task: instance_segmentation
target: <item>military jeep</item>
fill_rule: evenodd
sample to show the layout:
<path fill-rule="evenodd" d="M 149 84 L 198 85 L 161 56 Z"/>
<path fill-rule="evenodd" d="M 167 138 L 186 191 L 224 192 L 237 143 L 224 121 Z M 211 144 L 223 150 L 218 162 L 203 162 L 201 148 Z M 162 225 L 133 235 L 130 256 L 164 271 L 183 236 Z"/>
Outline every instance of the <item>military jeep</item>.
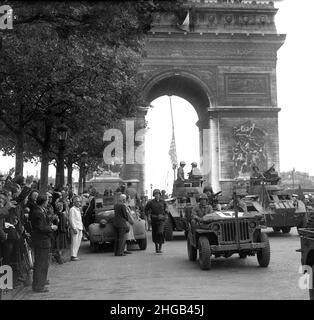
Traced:
<path fill-rule="evenodd" d="M 301 228 L 299 230 L 301 246 L 301 249 L 300 249 L 296 251 L 301 252 L 301 264 L 304 266 L 308 266 L 310 273 L 309 278 L 311 282 L 310 284 L 309 282 L 310 287 L 309 288 L 309 296 L 310 300 L 314 300 L 314 278 L 313 274 L 314 268 L 314 228 Z"/>
<path fill-rule="evenodd" d="M 238 252 L 241 259 L 251 256 L 257 255 L 258 264 L 262 267 L 268 267 L 270 260 L 270 245 L 267 235 L 261 231 L 261 225 L 262 215 L 258 212 L 239 212 L 239 208 L 237 205 L 237 197 L 234 195 L 235 206 L 235 210 L 215 211 L 213 213 L 205 215 L 200 222 L 194 222 L 192 218 L 189 221 L 189 226 L 187 238 L 187 248 L 189 260 L 196 261 L 197 257 L 197 253 L 199 253 L 199 265 L 202 270 L 207 270 L 211 268 L 211 263 L 213 254 L 217 258 L 222 256 L 227 258 Z"/>

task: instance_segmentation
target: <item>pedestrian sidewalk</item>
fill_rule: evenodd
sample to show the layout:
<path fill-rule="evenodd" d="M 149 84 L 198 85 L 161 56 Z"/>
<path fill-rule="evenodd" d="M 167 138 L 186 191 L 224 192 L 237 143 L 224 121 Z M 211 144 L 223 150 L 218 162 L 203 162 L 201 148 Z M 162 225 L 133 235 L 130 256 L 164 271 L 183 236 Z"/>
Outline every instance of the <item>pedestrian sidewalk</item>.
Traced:
<path fill-rule="evenodd" d="M 31 285 L 26 287 L 22 284 L 21 284 L 16 287 L 17 288 L 11 289 L 7 289 L 2 291 L 2 296 L 0 296 L 0 301 L 3 300 L 19 300 L 25 293 L 30 291 L 31 289 Z M 63 255 L 63 259 L 64 263 L 70 262 L 70 249 L 66 249 Z M 51 260 L 49 269 L 53 269 L 57 267 L 58 263 L 52 258 Z"/>
<path fill-rule="evenodd" d="M 20 284 L 20 285 L 13 289 L 8 289 L 2 290 L 2 294 L 0 296 L 0 301 L 3 300 L 15 300 L 15 299 L 24 289 L 25 288 L 23 284 Z"/>

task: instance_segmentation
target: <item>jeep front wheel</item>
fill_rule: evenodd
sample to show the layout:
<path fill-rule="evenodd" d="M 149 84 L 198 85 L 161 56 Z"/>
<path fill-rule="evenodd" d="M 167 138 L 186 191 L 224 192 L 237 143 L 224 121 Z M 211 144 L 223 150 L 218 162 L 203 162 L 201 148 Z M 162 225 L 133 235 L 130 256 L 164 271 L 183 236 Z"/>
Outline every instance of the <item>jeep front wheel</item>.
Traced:
<path fill-rule="evenodd" d="M 209 241 L 207 237 L 203 236 L 202 235 L 199 239 L 199 245 L 198 243 L 199 249 L 199 260 L 200 268 L 203 270 L 209 270 L 211 267 L 211 251 Z"/>
<path fill-rule="evenodd" d="M 257 242 L 261 243 L 265 243 L 266 246 L 263 248 L 259 249 L 259 250 L 257 253 L 257 259 L 260 266 L 261 267 L 268 267 L 270 260 L 270 245 L 268 237 L 265 233 L 262 232 L 261 231 L 258 239 Z"/>
<path fill-rule="evenodd" d="M 190 240 L 188 236 L 187 237 L 187 246 L 188 256 L 190 261 L 196 261 L 197 255 L 197 249 L 192 245 Z"/>

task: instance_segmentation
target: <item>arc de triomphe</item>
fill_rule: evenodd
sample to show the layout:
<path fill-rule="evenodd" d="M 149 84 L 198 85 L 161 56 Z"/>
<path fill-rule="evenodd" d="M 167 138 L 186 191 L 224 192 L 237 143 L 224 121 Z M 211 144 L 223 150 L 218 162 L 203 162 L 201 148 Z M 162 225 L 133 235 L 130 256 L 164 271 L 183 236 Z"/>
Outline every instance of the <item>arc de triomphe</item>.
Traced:
<path fill-rule="evenodd" d="M 165 12 L 154 13 L 152 28 L 147 39 L 146 48 L 147 56 L 143 59 L 139 76 L 142 84 L 144 98 L 149 102 L 163 95 L 177 95 L 189 101 L 195 109 L 199 119 L 197 123 L 199 130 L 201 168 L 207 182 L 211 184 L 215 192 L 221 190 L 229 194 L 232 181 L 236 178 L 248 176 L 254 163 L 262 170 L 273 164 L 279 172 L 278 113 L 280 109 L 277 105 L 276 68 L 277 52 L 285 40 L 285 35 L 277 33 L 274 19 L 278 9 L 269 1 L 202 1 L 185 1 L 184 6 L 189 14 L 190 24 L 183 30 L 178 28 L 178 18 L 175 13 Z M 125 173 L 125 178 L 137 178 L 144 182 L 144 165 L 129 165 Z M 137 120 L 143 119 L 147 111 L 138 109 Z"/>

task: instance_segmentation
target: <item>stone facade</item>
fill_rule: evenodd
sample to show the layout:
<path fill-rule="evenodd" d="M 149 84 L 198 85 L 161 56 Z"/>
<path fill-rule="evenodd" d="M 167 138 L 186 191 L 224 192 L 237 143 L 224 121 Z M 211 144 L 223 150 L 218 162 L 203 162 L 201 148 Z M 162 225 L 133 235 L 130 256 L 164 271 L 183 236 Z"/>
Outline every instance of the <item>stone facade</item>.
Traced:
<path fill-rule="evenodd" d="M 178 14 L 162 12 L 155 14 L 153 25 L 146 44 L 146 56 L 142 62 L 139 79 L 143 87 L 143 94 L 148 103 L 161 95 L 178 95 L 190 102 L 194 106 L 199 118 L 201 167 L 208 183 L 212 184 L 214 191 L 228 191 L 232 180 L 248 173 L 249 167 L 240 174 L 241 157 L 246 158 L 248 167 L 260 156 L 259 163 L 264 169 L 274 163 L 279 172 L 278 114 L 276 76 L 276 67 L 277 51 L 284 42 L 285 35 L 277 35 L 274 18 L 277 11 L 272 2 L 246 1 L 227 1 L 188 1 L 183 4 L 183 9 L 190 18 L 189 31 L 180 30 L 180 18 Z M 233 132 L 238 128 L 241 132 L 241 127 L 249 126 L 246 139 L 250 142 L 248 146 Z M 248 150 L 236 151 L 240 144 Z"/>

